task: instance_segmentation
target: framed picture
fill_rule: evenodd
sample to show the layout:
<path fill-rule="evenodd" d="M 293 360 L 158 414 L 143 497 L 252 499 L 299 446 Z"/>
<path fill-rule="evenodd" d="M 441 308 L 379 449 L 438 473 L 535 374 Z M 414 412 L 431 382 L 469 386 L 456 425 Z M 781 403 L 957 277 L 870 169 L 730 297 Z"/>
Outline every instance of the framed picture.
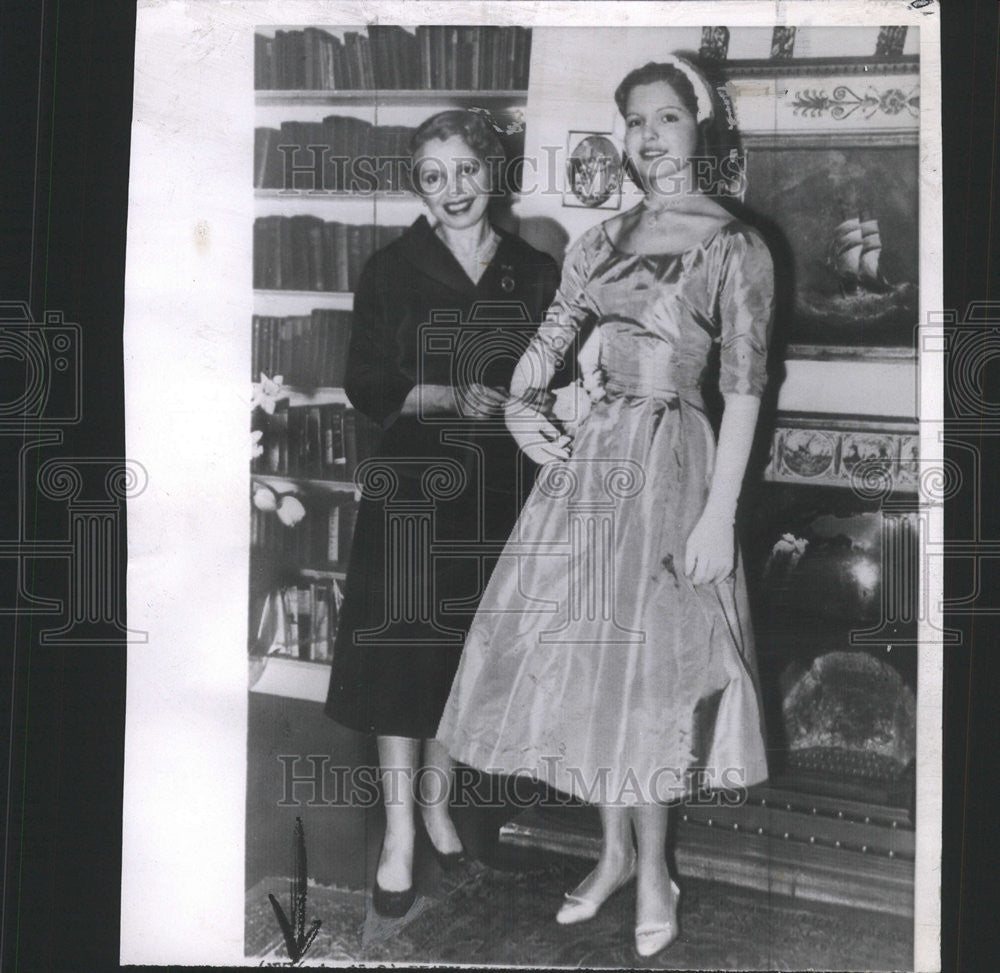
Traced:
<path fill-rule="evenodd" d="M 919 91 L 915 60 L 881 62 L 862 71 L 858 65 L 839 59 L 826 64 L 745 65 L 732 67 L 732 84 L 740 93 L 740 131 L 746 170 L 744 203 L 758 222 L 774 252 L 779 292 L 777 334 L 791 358 L 894 358 L 915 356 L 915 328 L 918 322 L 919 198 Z"/>
<path fill-rule="evenodd" d="M 568 132 L 563 206 L 616 210 L 620 208 L 623 173 L 621 154 L 609 132 Z"/>

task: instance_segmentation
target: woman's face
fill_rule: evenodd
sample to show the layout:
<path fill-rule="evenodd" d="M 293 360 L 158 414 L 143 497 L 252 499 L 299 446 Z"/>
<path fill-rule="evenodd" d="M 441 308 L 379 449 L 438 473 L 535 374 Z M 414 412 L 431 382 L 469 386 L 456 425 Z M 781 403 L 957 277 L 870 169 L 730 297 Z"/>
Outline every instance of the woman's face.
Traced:
<path fill-rule="evenodd" d="M 487 168 L 459 135 L 444 140 L 434 139 L 423 144 L 414 156 L 413 179 L 416 190 L 420 194 L 434 219 L 451 229 L 462 229 L 477 225 L 485 216 L 489 202 L 489 174 Z"/>
<path fill-rule="evenodd" d="M 673 181 L 669 178 L 685 168 L 696 151 L 698 140 L 697 120 L 683 104 L 671 85 L 663 80 L 634 87 L 627 97 L 625 117 L 625 149 L 644 186 L 651 191 L 668 191 Z"/>

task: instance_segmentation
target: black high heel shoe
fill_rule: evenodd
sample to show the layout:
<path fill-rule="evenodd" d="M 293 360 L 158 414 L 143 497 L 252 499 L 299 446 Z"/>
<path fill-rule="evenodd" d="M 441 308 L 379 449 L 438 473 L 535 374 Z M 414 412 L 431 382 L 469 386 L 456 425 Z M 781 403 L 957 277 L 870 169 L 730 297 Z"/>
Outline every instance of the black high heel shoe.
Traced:
<path fill-rule="evenodd" d="M 450 874 L 455 872 L 467 865 L 471 860 L 463 844 L 461 850 L 456 852 L 442 852 L 435 846 L 424 821 L 422 815 L 418 814 L 418 818 L 423 835 L 432 852 L 443 872 Z"/>
<path fill-rule="evenodd" d="M 376 913 L 385 918 L 401 918 L 407 914 L 415 901 L 416 890 L 413 884 L 407 889 L 400 891 L 390 891 L 381 887 L 376 878 L 372 894 L 372 903 Z"/>
<path fill-rule="evenodd" d="M 411 884 L 407 889 L 395 891 L 385 889 L 378 882 L 376 865 L 376 875 L 372 892 L 372 903 L 375 910 L 378 915 L 385 918 L 400 918 L 406 915 L 414 903 L 416 895 L 416 889 L 411 873 Z M 378 861 L 380 865 L 382 854 L 381 850 Z"/>

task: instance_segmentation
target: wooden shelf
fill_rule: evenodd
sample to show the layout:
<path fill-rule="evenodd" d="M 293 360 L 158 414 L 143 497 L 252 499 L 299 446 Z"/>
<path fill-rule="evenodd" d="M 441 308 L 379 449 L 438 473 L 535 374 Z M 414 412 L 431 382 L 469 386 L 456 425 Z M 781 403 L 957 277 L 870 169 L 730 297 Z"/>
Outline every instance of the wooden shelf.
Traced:
<path fill-rule="evenodd" d="M 498 90 L 400 89 L 328 90 L 300 89 L 268 89 L 254 91 L 257 105 L 327 105 L 369 103 L 382 105 L 443 104 L 475 105 L 479 102 L 526 102 L 528 91 L 520 89 Z"/>
<path fill-rule="evenodd" d="M 346 581 L 346 572 L 339 570 L 332 570 L 308 568 L 299 568 L 298 573 L 304 577 L 320 579 L 330 579 L 338 581 Z"/>
<path fill-rule="evenodd" d="M 353 300 L 354 296 L 352 292 L 336 292 L 259 289 L 254 291 L 254 314 L 274 316 L 302 314 L 307 314 L 316 309 L 353 311 Z"/>
<path fill-rule="evenodd" d="M 250 478 L 254 481 L 282 493 L 287 492 L 296 487 L 304 488 L 308 491 L 328 493 L 355 493 L 356 489 L 353 480 L 347 481 L 305 478 L 306 477 L 252 473 Z"/>
<path fill-rule="evenodd" d="M 329 189 L 313 190 L 304 188 L 300 189 L 284 189 L 255 187 L 254 193 L 256 199 L 335 202 L 395 202 L 399 201 L 411 203 L 420 202 L 409 189 L 385 190 L 377 190 L 373 192 L 357 192 Z"/>
<path fill-rule="evenodd" d="M 291 657 L 273 655 L 261 657 L 250 657 L 250 691 L 320 703 L 325 703 L 329 684 L 330 663 L 305 661 Z"/>
<path fill-rule="evenodd" d="M 287 400 L 289 407 L 332 404 L 343 404 L 348 407 L 352 407 L 345 392 L 342 388 L 328 388 L 324 387 L 306 390 L 300 389 L 293 386 L 282 386 L 283 394 L 279 401 Z M 252 387 L 256 390 L 260 387 L 255 382 Z"/>

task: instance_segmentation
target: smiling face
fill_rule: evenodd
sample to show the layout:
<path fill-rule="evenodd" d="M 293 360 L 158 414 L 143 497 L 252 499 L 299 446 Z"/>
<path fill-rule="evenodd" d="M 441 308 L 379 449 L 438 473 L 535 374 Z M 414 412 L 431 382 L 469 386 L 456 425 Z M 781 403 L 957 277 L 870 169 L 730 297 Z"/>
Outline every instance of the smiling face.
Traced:
<path fill-rule="evenodd" d="M 658 188 L 666 192 L 675 181 L 676 174 L 687 167 L 696 150 L 698 142 L 698 128 L 696 118 L 685 106 L 671 85 L 665 80 L 634 86 L 629 93 L 625 108 L 625 146 L 626 152 L 644 187 L 655 192 Z"/>
<path fill-rule="evenodd" d="M 465 229 L 479 223 L 485 216 L 489 202 L 489 170 L 460 136 L 455 135 L 444 140 L 432 139 L 420 146 L 413 159 L 413 180 L 415 188 L 423 199 L 434 219 L 450 229 Z"/>

